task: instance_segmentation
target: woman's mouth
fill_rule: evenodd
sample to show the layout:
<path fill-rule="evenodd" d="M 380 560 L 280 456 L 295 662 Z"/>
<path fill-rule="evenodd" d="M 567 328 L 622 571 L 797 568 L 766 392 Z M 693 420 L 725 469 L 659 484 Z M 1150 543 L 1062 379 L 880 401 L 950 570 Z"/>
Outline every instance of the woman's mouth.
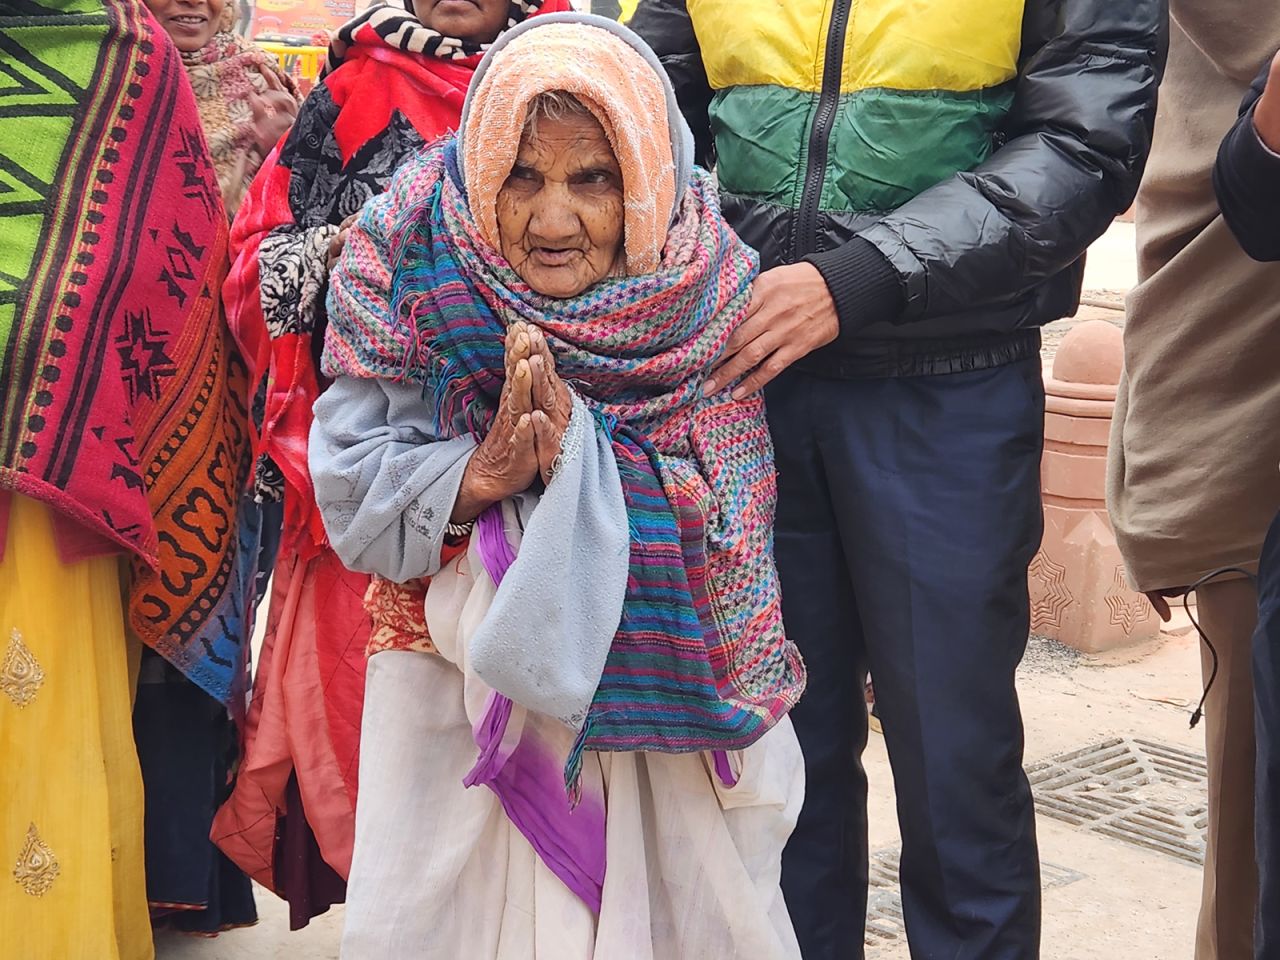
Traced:
<path fill-rule="evenodd" d="M 581 254 L 580 250 L 573 248 L 565 249 L 538 247 L 533 250 L 532 254 L 536 262 L 545 267 L 559 267 L 566 266 Z"/>
<path fill-rule="evenodd" d="M 208 21 L 206 17 L 198 15 L 179 15 L 170 18 L 170 22 L 183 27 L 192 28 L 200 28 L 206 25 Z"/>
<path fill-rule="evenodd" d="M 481 8 L 473 0 L 438 0 L 432 12 L 442 15 L 464 15 L 473 14 Z"/>

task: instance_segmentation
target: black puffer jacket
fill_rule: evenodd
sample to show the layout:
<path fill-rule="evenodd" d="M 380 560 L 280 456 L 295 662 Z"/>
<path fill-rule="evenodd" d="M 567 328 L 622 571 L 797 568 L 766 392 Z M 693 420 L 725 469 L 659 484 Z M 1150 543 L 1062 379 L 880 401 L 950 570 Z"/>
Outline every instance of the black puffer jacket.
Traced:
<path fill-rule="evenodd" d="M 1167 29 L 1165 0 L 881 0 L 875 4 L 835 0 L 825 21 L 811 12 L 815 5 L 739 0 L 643 0 L 630 25 L 652 45 L 668 69 L 706 165 L 716 162 L 725 214 L 745 240 L 760 250 L 764 267 L 807 259 L 823 273 L 840 313 L 841 335 L 801 364 L 821 376 L 888 376 L 945 373 L 997 365 L 1036 354 L 1040 325 L 1071 314 L 1078 308 L 1086 249 L 1133 200 L 1149 150 Z"/>

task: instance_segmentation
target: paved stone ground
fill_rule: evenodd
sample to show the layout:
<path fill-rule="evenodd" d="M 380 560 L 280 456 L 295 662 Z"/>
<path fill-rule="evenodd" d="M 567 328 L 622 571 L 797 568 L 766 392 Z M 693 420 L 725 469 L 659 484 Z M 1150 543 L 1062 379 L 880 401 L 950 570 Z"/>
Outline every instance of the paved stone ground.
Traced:
<path fill-rule="evenodd" d="M 1018 679 L 1027 729 L 1027 762 L 1036 794 L 1044 892 L 1044 960 L 1185 960 L 1191 956 L 1199 894 L 1205 796 L 1202 733 L 1189 730 L 1187 720 L 1199 692 L 1198 653 L 1193 635 L 1184 633 L 1147 648 L 1097 660 L 1075 655 L 1049 641 L 1033 640 Z M 896 909 L 901 909 L 891 872 L 872 871 L 881 884 L 873 891 L 867 938 L 869 960 L 907 960 L 909 955 Z M 891 856 L 899 842 L 892 813 L 892 779 L 879 737 L 868 750 L 873 847 Z"/>
<path fill-rule="evenodd" d="M 1033 638 L 1018 678 L 1027 729 L 1027 765 L 1036 788 L 1044 889 L 1044 960 L 1184 960 L 1191 956 L 1200 883 L 1204 794 L 1201 732 L 1188 730 L 1187 718 L 1200 692 L 1198 649 L 1184 623 L 1153 645 L 1094 660 L 1053 643 Z M 158 943 L 159 960 L 337 960 L 342 908 L 338 907 L 300 933 L 288 933 L 286 909 L 267 892 L 259 892 L 261 924 L 211 940 L 165 937 Z M 908 959 L 895 862 L 901 844 L 895 817 L 892 777 L 882 739 L 874 736 L 865 757 L 870 783 L 871 846 L 875 852 L 867 938 L 869 960 Z M 1046 327 L 1043 358 L 1048 368 L 1065 333 L 1082 320 L 1096 318 L 1123 325 L 1122 294 L 1134 283 L 1133 225 L 1119 223 L 1093 248 L 1086 277 L 1087 301 L 1078 316 Z"/>

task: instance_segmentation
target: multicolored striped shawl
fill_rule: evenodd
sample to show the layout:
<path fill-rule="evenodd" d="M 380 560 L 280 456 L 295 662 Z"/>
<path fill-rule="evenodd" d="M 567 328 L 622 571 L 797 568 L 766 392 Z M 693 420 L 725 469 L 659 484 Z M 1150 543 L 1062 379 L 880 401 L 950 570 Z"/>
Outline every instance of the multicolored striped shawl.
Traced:
<path fill-rule="evenodd" d="M 804 669 L 796 648 L 784 637 L 772 547 L 772 525 L 776 492 L 772 453 L 760 398 L 735 403 L 727 393 L 704 399 L 701 385 L 744 315 L 757 260 L 721 219 L 710 175 L 696 173 L 655 274 L 607 279 L 575 298 L 560 300 L 535 294 L 480 234 L 465 201 L 452 140 L 400 174 L 429 181 L 412 192 L 430 199 L 402 214 L 389 261 L 397 266 L 392 285 L 392 315 L 331 313 L 325 365 L 328 373 L 419 382 L 434 408 L 440 437 L 487 434 L 504 384 L 504 331 L 517 319 L 538 325 L 546 334 L 561 376 L 576 388 L 611 439 L 623 483 L 631 534 L 630 572 L 624 612 L 567 775 L 572 784 L 581 750 L 684 752 L 746 748 L 788 711 L 804 687 Z M 387 302 L 381 290 L 369 302 Z"/>

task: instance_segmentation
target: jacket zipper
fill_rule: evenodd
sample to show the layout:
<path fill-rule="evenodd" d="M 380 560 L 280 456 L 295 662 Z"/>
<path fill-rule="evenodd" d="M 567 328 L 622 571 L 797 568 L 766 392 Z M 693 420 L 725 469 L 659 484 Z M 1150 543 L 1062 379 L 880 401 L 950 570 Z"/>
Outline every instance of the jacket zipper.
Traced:
<path fill-rule="evenodd" d="M 794 226 L 792 247 L 794 260 L 798 260 L 817 250 L 817 230 L 821 196 L 825 180 L 830 137 L 839 100 L 845 41 L 853 0 L 836 0 L 831 19 L 827 40 L 821 91 L 809 134 L 809 144 L 802 197 Z"/>

